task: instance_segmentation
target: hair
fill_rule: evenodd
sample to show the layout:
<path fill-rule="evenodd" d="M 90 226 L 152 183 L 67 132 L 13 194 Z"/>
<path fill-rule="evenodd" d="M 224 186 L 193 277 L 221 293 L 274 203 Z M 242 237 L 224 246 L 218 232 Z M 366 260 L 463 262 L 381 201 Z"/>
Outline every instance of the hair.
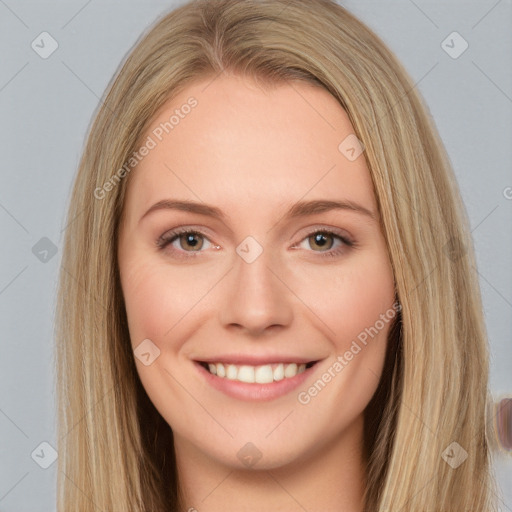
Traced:
<path fill-rule="evenodd" d="M 55 337 L 58 413 L 58 511 L 129 510 L 133 512 L 179 511 L 181 506 L 172 430 L 150 401 L 138 377 L 132 351 L 117 262 L 117 239 L 128 179 L 123 172 L 112 182 L 115 171 L 121 169 L 136 149 L 155 114 L 169 100 L 193 82 L 226 73 L 250 78 L 269 87 L 297 81 L 326 89 L 340 102 L 364 147 L 364 156 L 371 176 L 401 309 L 389 334 L 385 368 L 376 393 L 365 411 L 365 511 L 494 511 L 495 482 L 490 467 L 490 451 L 486 423 L 489 419 L 488 346 L 473 246 L 467 215 L 447 154 L 415 84 L 380 38 L 334 0 L 198 0 L 182 5 L 159 19 L 139 40 L 112 78 L 91 125 L 71 194 L 59 281 Z M 467 459 L 455 470 L 441 456 L 454 441 L 467 452 Z"/>

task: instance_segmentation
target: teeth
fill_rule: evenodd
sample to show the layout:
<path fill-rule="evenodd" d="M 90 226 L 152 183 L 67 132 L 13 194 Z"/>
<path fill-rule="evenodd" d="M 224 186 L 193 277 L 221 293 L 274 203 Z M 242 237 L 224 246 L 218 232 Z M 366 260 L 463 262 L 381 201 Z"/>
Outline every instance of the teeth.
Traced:
<path fill-rule="evenodd" d="M 254 382 L 261 383 L 270 383 L 274 381 L 274 376 L 272 368 L 269 364 L 264 366 L 257 367 L 254 373 L 255 378 Z M 240 379 L 240 373 L 239 376 Z"/>
<path fill-rule="evenodd" d="M 284 376 L 288 378 L 291 377 L 295 376 L 297 373 L 297 365 L 294 363 L 290 363 L 292 364 L 287 365 L 284 371 Z"/>
<path fill-rule="evenodd" d="M 238 368 L 234 365 L 228 365 L 226 369 L 226 378 L 233 380 L 237 379 Z"/>
<path fill-rule="evenodd" d="M 294 363 L 285 364 L 281 363 L 270 365 L 271 364 L 254 367 L 256 366 L 244 365 L 239 366 L 231 364 L 225 365 L 222 363 L 208 363 L 209 372 L 222 378 L 226 378 L 231 380 L 235 380 L 246 383 L 257 383 L 261 384 L 270 383 L 274 381 L 279 381 L 285 378 L 290 378 L 305 371 L 307 364 L 302 364 L 298 365 Z"/>
<path fill-rule="evenodd" d="M 284 377 L 284 366 L 281 362 L 276 368 L 273 373 L 273 377 L 275 381 L 278 381 L 283 379 Z"/>
<path fill-rule="evenodd" d="M 236 379 L 242 382 L 250 383 L 254 383 L 255 381 L 255 371 L 254 367 L 248 366 L 241 366 L 238 370 L 238 372 L 236 376 Z"/>
<path fill-rule="evenodd" d="M 226 376 L 226 372 L 224 366 L 225 365 L 219 364 L 216 365 L 216 373 L 218 377 L 224 377 Z"/>

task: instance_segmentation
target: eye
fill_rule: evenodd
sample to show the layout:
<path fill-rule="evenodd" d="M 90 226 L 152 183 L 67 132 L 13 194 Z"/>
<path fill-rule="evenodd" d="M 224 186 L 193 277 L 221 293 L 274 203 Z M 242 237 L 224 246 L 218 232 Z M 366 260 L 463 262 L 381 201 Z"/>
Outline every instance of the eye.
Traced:
<path fill-rule="evenodd" d="M 347 237 L 341 234 L 331 230 L 323 228 L 319 228 L 308 235 L 301 243 L 307 242 L 312 249 L 313 247 L 313 252 L 321 252 L 320 256 L 335 257 L 345 252 L 347 248 L 354 247 L 355 243 Z M 336 248 L 332 249 L 337 239 L 339 243 Z M 319 248 L 321 250 L 315 250 L 315 248 Z"/>
<path fill-rule="evenodd" d="M 178 254 L 178 257 L 193 257 L 204 248 L 209 248 L 209 246 L 205 245 L 205 240 L 210 246 L 212 245 L 205 235 L 198 231 L 187 228 L 179 228 L 174 230 L 167 232 L 160 237 L 156 242 L 157 247 L 161 250 L 165 249 L 168 246 L 172 246 L 172 252 Z M 218 246 L 214 246 L 213 247 L 218 248 Z"/>

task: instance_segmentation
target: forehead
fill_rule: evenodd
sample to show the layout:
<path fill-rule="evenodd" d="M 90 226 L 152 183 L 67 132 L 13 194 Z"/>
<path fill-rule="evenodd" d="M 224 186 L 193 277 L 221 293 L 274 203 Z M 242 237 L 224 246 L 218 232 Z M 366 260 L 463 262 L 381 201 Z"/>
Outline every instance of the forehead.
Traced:
<path fill-rule="evenodd" d="M 235 211 L 243 205 L 247 208 L 280 208 L 285 203 L 306 199 L 335 199 L 346 198 L 362 203 L 371 210 L 375 204 L 371 179 L 363 155 L 351 162 L 340 149 L 340 144 L 355 131 L 346 113 L 334 97 L 325 89 L 301 82 L 283 83 L 266 88 L 247 78 L 221 75 L 216 78 L 196 82 L 168 101 L 152 119 L 141 141 L 152 147 L 131 172 L 125 207 L 140 215 L 155 202 L 168 197 L 203 201 L 224 206 Z"/>

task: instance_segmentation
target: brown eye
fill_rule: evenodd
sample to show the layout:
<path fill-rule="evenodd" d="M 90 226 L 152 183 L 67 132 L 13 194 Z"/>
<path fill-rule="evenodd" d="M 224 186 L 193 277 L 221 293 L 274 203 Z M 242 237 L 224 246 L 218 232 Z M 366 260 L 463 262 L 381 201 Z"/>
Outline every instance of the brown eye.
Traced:
<path fill-rule="evenodd" d="M 331 249 L 334 243 L 333 238 L 333 234 L 326 232 L 321 232 L 319 231 L 308 237 L 309 242 L 312 249 L 318 248 L 323 251 Z"/>
<path fill-rule="evenodd" d="M 167 232 L 160 237 L 156 242 L 157 247 L 161 250 L 165 250 L 179 257 L 195 256 L 200 254 L 212 246 L 211 243 L 205 235 L 197 231 L 189 229 L 180 229 Z"/>
<path fill-rule="evenodd" d="M 189 232 L 191 233 L 186 233 L 179 235 L 179 239 L 181 248 L 185 250 L 189 248 L 193 251 L 197 251 L 201 249 L 203 245 L 202 235 L 198 233 Z"/>
<path fill-rule="evenodd" d="M 329 257 L 331 258 L 340 257 L 348 253 L 350 249 L 357 247 L 356 242 L 352 239 L 341 233 L 327 229 L 316 229 L 303 239 L 299 245 L 295 248 L 302 248 L 309 252 L 317 253 L 317 256 L 322 257 Z"/>

